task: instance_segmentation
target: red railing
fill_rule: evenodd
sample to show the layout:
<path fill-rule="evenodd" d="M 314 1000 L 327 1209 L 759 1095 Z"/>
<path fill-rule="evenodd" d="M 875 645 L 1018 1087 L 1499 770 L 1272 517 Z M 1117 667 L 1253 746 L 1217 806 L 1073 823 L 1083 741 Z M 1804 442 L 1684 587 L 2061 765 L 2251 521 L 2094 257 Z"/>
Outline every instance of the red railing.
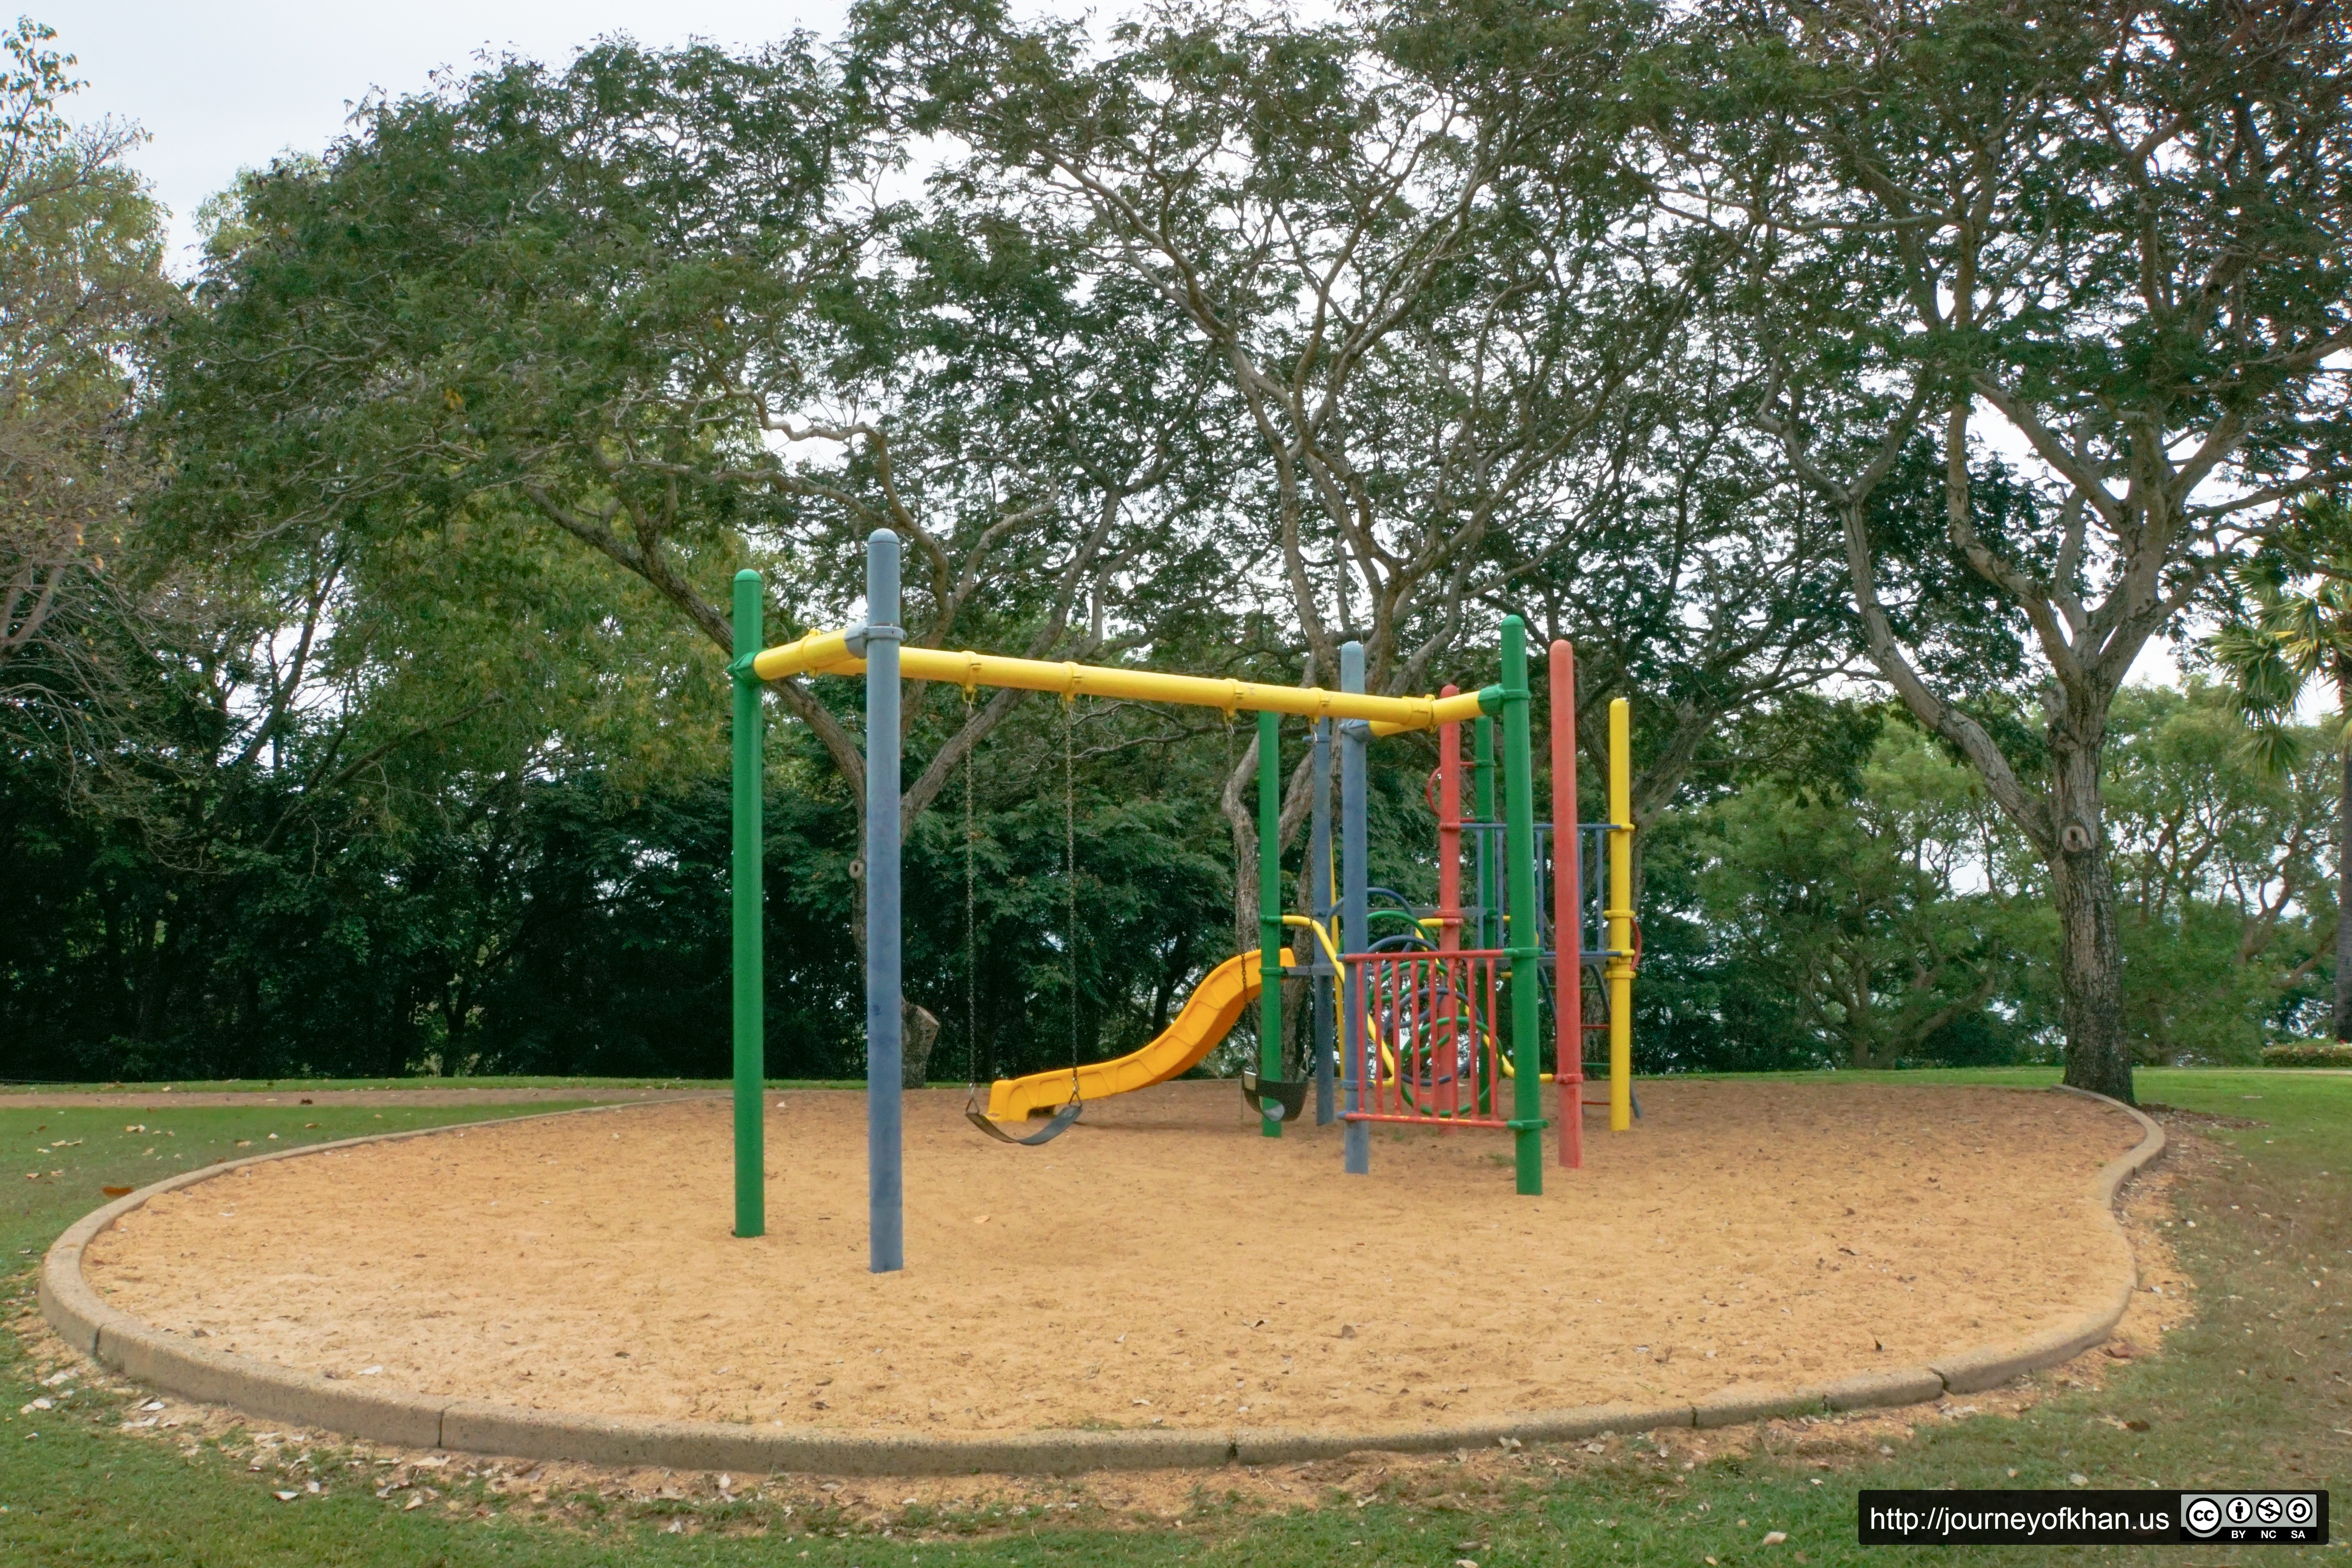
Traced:
<path fill-rule="evenodd" d="M 1359 1108 L 1347 1113 L 1346 1120 L 1503 1128 L 1510 1112 L 1510 1085 L 1503 1070 L 1503 1052 L 1508 1047 L 1508 1022 L 1498 1006 L 1497 972 L 1507 955 L 1497 950 L 1347 954 L 1342 958 L 1364 1016 L 1352 1074 L 1360 1087 Z"/>

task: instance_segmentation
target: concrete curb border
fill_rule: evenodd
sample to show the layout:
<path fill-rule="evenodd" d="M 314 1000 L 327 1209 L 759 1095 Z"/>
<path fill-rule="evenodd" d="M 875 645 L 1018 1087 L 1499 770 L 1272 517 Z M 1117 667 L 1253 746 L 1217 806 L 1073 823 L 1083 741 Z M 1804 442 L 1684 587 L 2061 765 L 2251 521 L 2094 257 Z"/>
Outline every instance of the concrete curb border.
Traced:
<path fill-rule="evenodd" d="M 1996 1386 L 2027 1372 L 2060 1363 L 2104 1342 L 2126 1310 L 2138 1281 L 2136 1262 L 2108 1297 L 2072 1322 L 2021 1341 L 1970 1349 L 1922 1366 L 1864 1373 L 1799 1389 L 1743 1391 L 1700 1403 L 1646 1407 L 1620 1404 L 1516 1414 L 1454 1426 L 1370 1428 L 1352 1432 L 1280 1428 L 1041 1431 L 996 1436 L 949 1437 L 813 1428 L 777 1428 L 537 1410 L 387 1388 L 366 1388 L 200 1345 L 108 1308 L 81 1273 L 86 1247 L 122 1216 L 159 1195 L 263 1163 L 457 1131 L 446 1126 L 366 1136 L 279 1151 L 182 1173 L 104 1205 L 71 1226 L 45 1254 L 37 1293 L 44 1318 L 71 1346 L 100 1365 L 173 1394 L 370 1441 L 542 1460 L 749 1473 L 810 1472 L 838 1475 L 1064 1474 L 1094 1469 L 1192 1468 L 1305 1461 L 1362 1451 L 1439 1452 L 1512 1442 L 1567 1441 L 1614 1432 L 1720 1426 L 1776 1417 L 1917 1404 Z M 2062 1089 L 2121 1110 L 2142 1128 L 2141 1143 L 2100 1169 L 2092 1188 L 2107 1226 L 2129 1248 L 2114 1205 L 2121 1186 L 2164 1152 L 2165 1132 L 2138 1110 L 2084 1090 Z M 599 1114 L 639 1108 L 615 1104 L 544 1115 Z M 530 1116 L 473 1125 L 508 1126 Z"/>

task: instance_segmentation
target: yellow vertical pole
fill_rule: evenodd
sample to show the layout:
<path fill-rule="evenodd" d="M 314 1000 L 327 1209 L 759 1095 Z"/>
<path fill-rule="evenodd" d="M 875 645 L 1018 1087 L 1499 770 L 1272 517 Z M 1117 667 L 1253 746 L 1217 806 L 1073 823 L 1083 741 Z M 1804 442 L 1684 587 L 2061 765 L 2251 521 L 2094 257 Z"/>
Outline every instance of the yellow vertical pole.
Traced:
<path fill-rule="evenodd" d="M 1632 843 L 1633 833 L 1631 807 L 1630 709 L 1627 700 L 1619 698 L 1610 703 L 1608 806 L 1611 825 L 1608 861 L 1608 902 L 1605 910 L 1610 953 L 1603 971 L 1609 990 L 1610 1043 L 1610 1125 L 1612 1131 L 1629 1131 L 1632 1123 L 1632 1005 L 1634 972 Z"/>

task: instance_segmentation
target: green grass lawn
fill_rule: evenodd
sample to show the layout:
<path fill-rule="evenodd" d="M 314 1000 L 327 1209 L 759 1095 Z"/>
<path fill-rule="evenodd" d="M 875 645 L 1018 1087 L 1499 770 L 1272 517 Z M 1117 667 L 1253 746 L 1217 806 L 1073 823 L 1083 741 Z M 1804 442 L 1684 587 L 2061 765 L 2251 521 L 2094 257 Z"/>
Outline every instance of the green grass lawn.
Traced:
<path fill-rule="evenodd" d="M 121 1434 L 121 1400 L 85 1389 L 46 1414 L 18 1410 L 39 1393 L 17 1336 L 0 1338 L 0 1564 L 634 1564 L 943 1565 L 1382 1563 L 1498 1568 L 1559 1563 L 1705 1565 L 1911 1562 L 2352 1562 L 2352 1549 L 2210 1551 L 2043 1548 L 1862 1549 L 1854 1544 L 1854 1491 L 1861 1487 L 2063 1486 L 2078 1473 L 2093 1487 L 2323 1484 L 2344 1508 L 2352 1470 L 2352 1363 L 2346 1339 L 2352 1270 L 2352 1077 L 2277 1071 L 2147 1071 L 2138 1078 L 2142 1099 L 2263 1124 L 2208 1131 L 2241 1157 L 2185 1175 L 2175 1194 L 2180 1262 L 2198 1284 L 2197 1318 L 2166 1338 L 2163 1355 L 2120 1368 L 2101 1391 L 2057 1392 L 2021 1415 L 1930 1424 L 1891 1454 L 1821 1469 L 1789 1454 L 1717 1459 L 1687 1472 L 1641 1457 L 1636 1444 L 1557 1480 L 1538 1473 L 1507 1494 L 1452 1503 L 1420 1490 L 1284 1514 L 1234 1509 L 1206 1474 L 1182 1529 L 1117 1529 L 1003 1517 L 937 1520 L 929 1539 L 810 1536 L 806 1512 L 790 1520 L 752 1501 L 614 1510 L 584 1529 L 542 1525 L 496 1508 L 482 1520 L 403 1510 L 352 1484 L 283 1504 L 238 1453 Z M 100 1191 L 257 1149 L 509 1113 L 490 1108 L 178 1107 L 152 1111 L 138 1109 L 45 1110 L 0 1104 L 0 1276 L 15 1312 L 28 1310 L 38 1253 L 66 1224 L 102 1201 Z M 1905 1081 L 2042 1082 L 2051 1075 L 2033 1072 L 1903 1074 Z"/>
<path fill-rule="evenodd" d="M 434 1089 L 578 1089 L 587 1099 L 612 1090 L 661 1089 L 718 1091 L 731 1088 L 731 1080 L 672 1078 L 603 1078 L 514 1075 L 355 1079 L 310 1078 L 263 1079 L 173 1080 L 168 1092 L 284 1094 L 319 1091 Z M 166 1091 L 163 1083 L 0 1083 L 0 1108 L 5 1108 L 10 1097 L 61 1093 L 102 1093 L 133 1099 Z M 768 1079 L 770 1089 L 864 1089 L 864 1080 Z"/>

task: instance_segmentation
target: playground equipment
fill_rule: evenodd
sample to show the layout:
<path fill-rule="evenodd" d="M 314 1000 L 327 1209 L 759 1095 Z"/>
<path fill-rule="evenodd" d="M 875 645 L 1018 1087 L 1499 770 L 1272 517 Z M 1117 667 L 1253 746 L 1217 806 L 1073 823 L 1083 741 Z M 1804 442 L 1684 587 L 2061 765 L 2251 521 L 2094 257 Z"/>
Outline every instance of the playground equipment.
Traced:
<path fill-rule="evenodd" d="M 1002 1142 L 1034 1148 L 1054 1140 L 1074 1124 L 1086 1107 L 1086 1081 L 1079 1058 L 1080 945 L 1076 914 L 1076 871 L 1074 779 L 1075 706 L 1066 700 L 1063 710 L 1063 763 L 1065 933 L 1069 965 L 1068 1016 L 1070 1052 L 1066 1095 L 1042 1129 L 1021 1134 L 1006 1131 L 994 1110 L 983 1111 L 978 1104 L 980 1072 L 976 1021 L 975 855 L 973 751 L 967 747 L 962 759 L 965 1026 L 968 1068 L 966 1120 L 986 1136 Z M 973 701 L 973 690 L 968 686 L 963 695 L 968 721 Z M 1061 1075 L 1034 1075 L 1033 1088 Z M 1098 1088 L 1120 1080 L 1115 1076 L 1097 1079 Z"/>
<path fill-rule="evenodd" d="M 1579 826 L 1560 861 L 1547 946 L 1535 816 L 1526 626 L 1516 616 L 1501 621 L 1501 683 L 1438 698 L 1368 695 L 1361 645 L 1342 646 L 1339 691 L 902 647 L 898 539 L 885 529 L 867 541 L 866 624 L 762 648 L 760 578 L 747 570 L 735 578 L 733 904 L 736 1235 L 763 1233 L 761 1091 L 764 1068 L 761 940 L 761 683 L 803 674 L 863 675 L 866 684 L 866 894 L 869 1268 L 880 1273 L 903 1268 L 901 1094 L 900 693 L 905 679 L 1183 704 L 1257 714 L 1260 945 L 1212 973 L 1168 1031 L 1128 1058 L 994 1085 L 988 1120 L 1008 1119 L 1066 1098 L 1062 1115 L 1075 1117 L 1092 1073 L 1097 1094 L 1160 1082 L 1198 1061 L 1257 995 L 1260 1059 L 1250 1079 L 1265 1137 L 1277 1137 L 1306 1085 L 1281 1080 L 1281 981 L 1286 972 L 1314 977 L 1317 1120 L 1334 1121 L 1334 1064 L 1345 1094 L 1344 1169 L 1368 1173 L 1373 1121 L 1502 1127 L 1513 1132 L 1517 1191 L 1541 1193 L 1541 1019 L 1549 957 L 1564 1166 L 1581 1163 L 1581 969 L 1593 960 L 1607 964 L 1613 1130 L 1630 1126 L 1630 988 L 1633 963 L 1624 702 L 1612 704 L 1611 823 Z M 1442 854 L 1440 906 L 1379 911 L 1410 928 L 1407 945 L 1375 940 L 1367 837 L 1366 748 L 1375 737 L 1436 729 L 1455 760 L 1439 773 L 1457 808 L 1440 816 L 1454 852 Z M 1286 713 L 1311 721 L 1317 789 L 1308 857 L 1315 921 L 1281 913 L 1279 719 Z M 1611 882 L 1603 948 L 1586 948 L 1582 844 L 1606 838 Z M 1459 820 L 1459 727 L 1477 726 L 1481 817 Z M 1554 821 L 1575 822 L 1572 737 L 1554 720 Z M 1568 646 L 1552 645 L 1554 713 L 1574 714 Z M 1330 747 L 1338 741 L 1339 897 L 1331 884 Z M 1475 849 L 1480 902 L 1460 901 L 1460 845 Z M 1281 943 L 1285 923 L 1314 928 L 1306 963 Z M 1501 785 L 1494 791 L 1494 720 L 1500 719 Z M 1464 922 L 1474 921 L 1479 946 L 1461 945 Z"/>
<path fill-rule="evenodd" d="M 1096 1100 L 1146 1088 L 1177 1077 L 1199 1063 L 1235 1026 L 1250 1002 L 1259 999 L 1264 985 L 1261 954 L 1255 951 L 1224 960 L 1199 983 L 1168 1027 L 1143 1047 L 1127 1055 L 1081 1066 L 1076 1072 L 1058 1068 L 992 1083 L 986 1116 L 995 1121 L 1019 1121 L 1039 1111 L 1056 1109 L 1069 1100 Z M 1296 960 L 1286 948 L 1279 953 L 1279 965 L 1286 970 Z"/>

